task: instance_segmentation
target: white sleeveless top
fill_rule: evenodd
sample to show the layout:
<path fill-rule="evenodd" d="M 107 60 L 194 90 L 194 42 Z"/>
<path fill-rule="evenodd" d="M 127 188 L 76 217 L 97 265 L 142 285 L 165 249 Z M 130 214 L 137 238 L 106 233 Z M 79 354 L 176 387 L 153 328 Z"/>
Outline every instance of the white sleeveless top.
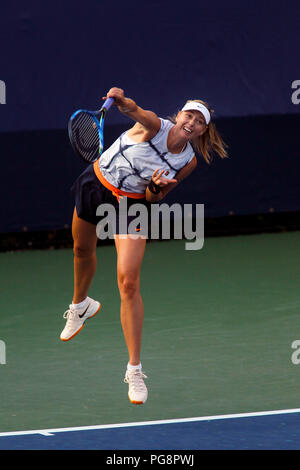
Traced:
<path fill-rule="evenodd" d="M 174 124 L 167 120 L 160 118 L 161 122 L 161 128 L 151 141 L 138 143 L 135 142 L 128 137 L 128 131 L 122 134 L 101 156 L 97 163 L 104 178 L 113 186 L 123 191 L 137 193 L 144 193 L 148 184 L 150 183 L 153 173 L 156 169 L 169 171 L 163 175 L 165 178 L 172 179 L 176 176 L 177 172 L 186 165 L 193 159 L 195 152 L 189 142 L 180 154 L 173 154 L 168 151 L 167 144 L 168 134 Z"/>

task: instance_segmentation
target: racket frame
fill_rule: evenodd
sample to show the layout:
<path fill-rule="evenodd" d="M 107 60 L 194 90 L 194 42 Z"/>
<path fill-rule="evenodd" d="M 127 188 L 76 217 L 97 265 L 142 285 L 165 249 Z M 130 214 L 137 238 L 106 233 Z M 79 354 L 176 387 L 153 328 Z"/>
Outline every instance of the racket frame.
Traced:
<path fill-rule="evenodd" d="M 75 111 L 70 118 L 68 124 L 68 133 L 70 142 L 75 153 L 83 159 L 87 163 L 94 163 L 101 155 L 103 151 L 104 145 L 103 129 L 104 125 L 104 120 L 106 112 L 110 109 L 114 102 L 114 98 L 108 98 L 99 110 L 93 111 L 82 109 Z M 100 144 L 97 158 L 93 160 L 89 160 L 82 155 L 78 149 L 74 137 L 73 139 L 72 123 L 75 118 L 79 113 L 85 113 L 89 115 L 93 120 L 97 128 L 99 139 Z"/>

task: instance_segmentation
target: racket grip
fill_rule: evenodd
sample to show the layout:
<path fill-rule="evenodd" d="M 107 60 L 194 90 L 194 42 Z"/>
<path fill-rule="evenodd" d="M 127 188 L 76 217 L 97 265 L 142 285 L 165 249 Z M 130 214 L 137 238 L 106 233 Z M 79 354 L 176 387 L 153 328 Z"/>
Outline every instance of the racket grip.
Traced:
<path fill-rule="evenodd" d="M 105 109 L 107 112 L 113 104 L 114 102 L 114 98 L 108 98 L 104 103 L 101 108 L 101 110 Z"/>

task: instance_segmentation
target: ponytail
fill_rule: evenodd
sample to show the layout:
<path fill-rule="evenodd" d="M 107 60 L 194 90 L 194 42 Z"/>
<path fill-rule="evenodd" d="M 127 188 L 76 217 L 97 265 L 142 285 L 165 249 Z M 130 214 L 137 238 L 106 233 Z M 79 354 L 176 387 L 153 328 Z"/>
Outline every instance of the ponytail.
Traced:
<path fill-rule="evenodd" d="M 196 152 L 202 154 L 202 155 L 207 163 L 211 163 L 214 152 L 222 158 L 226 158 L 228 156 L 226 151 L 227 145 L 223 141 L 214 123 L 210 119 L 206 132 L 192 141 L 193 146 Z M 209 107 L 204 101 L 198 100 L 192 100 L 202 103 L 209 111 L 212 118 L 214 110 Z"/>

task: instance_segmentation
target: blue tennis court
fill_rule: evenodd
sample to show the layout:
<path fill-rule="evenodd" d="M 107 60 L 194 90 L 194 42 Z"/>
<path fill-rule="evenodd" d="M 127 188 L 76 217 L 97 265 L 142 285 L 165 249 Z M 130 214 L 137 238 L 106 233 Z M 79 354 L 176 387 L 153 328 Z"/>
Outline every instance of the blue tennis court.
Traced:
<path fill-rule="evenodd" d="M 265 412 L 192 418 L 177 420 L 155 421 L 98 426 L 67 428 L 1 433 L 0 438 L 0 450 L 6 450 L 137 450 L 178 450 L 182 451 L 195 450 L 295 450 L 300 449 L 300 409 Z"/>

